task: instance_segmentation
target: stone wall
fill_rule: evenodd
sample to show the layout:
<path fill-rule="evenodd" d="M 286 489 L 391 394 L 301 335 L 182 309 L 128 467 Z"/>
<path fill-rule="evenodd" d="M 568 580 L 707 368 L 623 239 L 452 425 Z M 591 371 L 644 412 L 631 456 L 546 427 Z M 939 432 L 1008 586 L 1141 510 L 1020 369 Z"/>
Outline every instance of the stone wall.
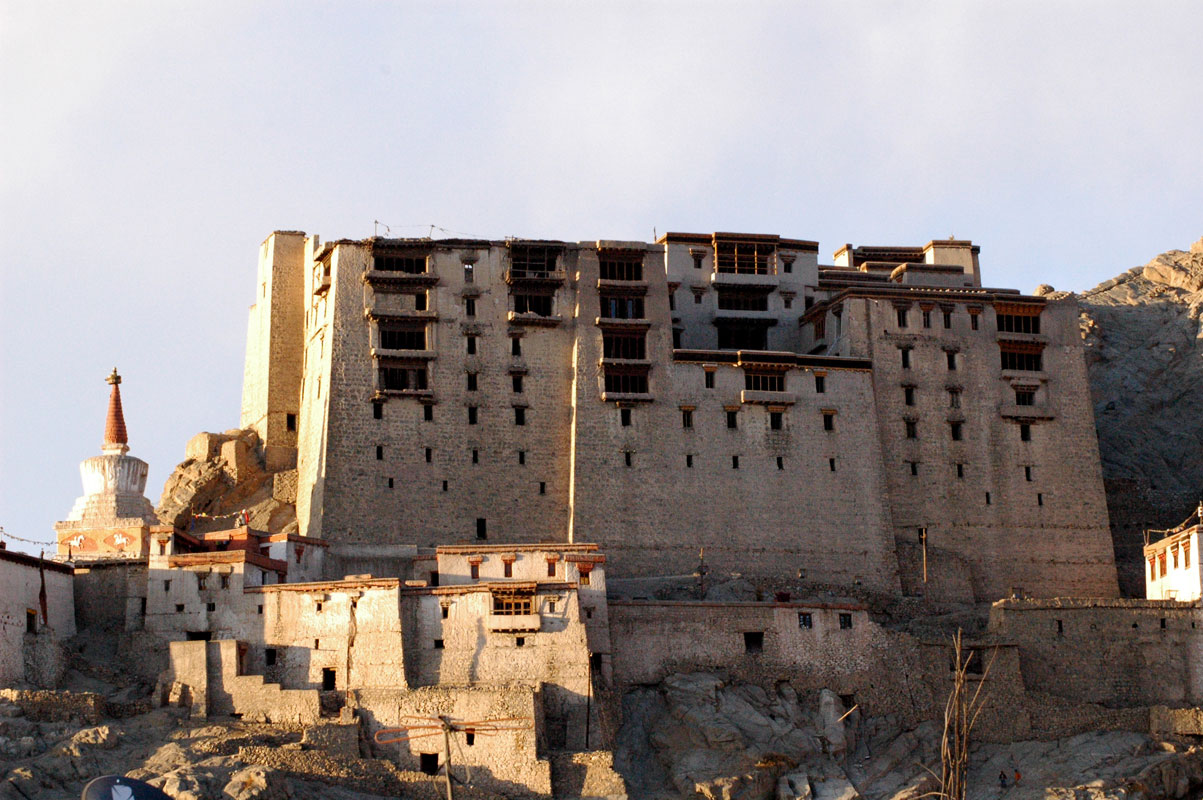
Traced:
<path fill-rule="evenodd" d="M 75 607 L 75 622 L 78 629 L 93 629 L 111 631 L 138 630 L 142 628 L 146 611 L 145 601 L 147 590 L 147 560 L 128 560 L 96 561 L 76 566 L 74 574 L 74 594 L 82 600 Z"/>
<path fill-rule="evenodd" d="M 58 652 L 58 643 L 76 634 L 73 579 L 71 568 L 54 562 L 41 562 L 38 558 L 0 549 L 0 627 L 0 687 L 27 683 L 46 688 L 54 688 L 63 671 L 63 659 Z M 39 596 L 44 575 L 45 582 L 47 619 L 43 621 Z"/>
<path fill-rule="evenodd" d="M 1198 704 L 1203 701 L 1203 641 L 1199 627 L 1200 611 L 1198 605 L 1166 601 L 1110 600 L 1006 600 L 993 604 L 989 626 L 990 632 L 1019 646 L 1024 684 L 1029 691 L 1044 693 L 1077 703 L 1093 703 L 1113 708 L 1137 706 Z"/>

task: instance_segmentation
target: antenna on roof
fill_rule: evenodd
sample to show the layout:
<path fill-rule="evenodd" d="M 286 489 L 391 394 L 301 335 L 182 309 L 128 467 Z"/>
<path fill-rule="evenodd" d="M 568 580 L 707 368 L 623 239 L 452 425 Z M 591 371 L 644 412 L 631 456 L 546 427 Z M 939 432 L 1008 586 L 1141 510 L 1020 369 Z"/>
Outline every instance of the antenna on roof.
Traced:
<path fill-rule="evenodd" d="M 383 225 L 385 229 L 386 235 L 390 235 L 391 231 L 390 227 L 378 220 L 374 220 L 374 236 L 378 236 L 378 230 L 379 226 Z"/>

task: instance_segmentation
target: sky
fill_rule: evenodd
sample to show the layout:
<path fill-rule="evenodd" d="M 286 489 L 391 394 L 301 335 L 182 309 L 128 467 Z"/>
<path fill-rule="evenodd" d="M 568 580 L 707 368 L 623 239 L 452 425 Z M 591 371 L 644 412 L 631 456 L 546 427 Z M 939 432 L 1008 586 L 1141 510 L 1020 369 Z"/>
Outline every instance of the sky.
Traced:
<path fill-rule="evenodd" d="M 1196 2 L 871 2 L 428 2 L 0 2 L 0 410 L 0 525 L 9 535 L 48 542 L 81 490 L 77 463 L 100 452 L 111 368 L 120 370 L 131 454 L 150 462 L 147 494 L 154 503 L 192 434 L 237 426 L 248 308 L 254 300 L 258 246 L 273 229 L 302 230 L 330 239 L 390 235 L 649 240 L 666 230 L 759 232 L 819 240 L 822 263 L 843 243 L 917 245 L 952 235 L 979 243 L 985 284 L 1030 290 L 1042 283 L 1079 291 L 1203 236 L 1203 6 Z"/>

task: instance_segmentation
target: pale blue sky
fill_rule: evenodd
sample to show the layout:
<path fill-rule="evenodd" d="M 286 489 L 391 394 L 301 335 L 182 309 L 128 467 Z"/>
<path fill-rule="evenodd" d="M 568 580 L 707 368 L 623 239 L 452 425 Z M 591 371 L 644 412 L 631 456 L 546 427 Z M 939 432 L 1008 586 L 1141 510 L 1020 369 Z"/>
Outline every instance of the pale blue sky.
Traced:
<path fill-rule="evenodd" d="M 300 229 L 330 238 L 371 236 L 374 218 L 392 225 L 394 234 L 423 235 L 431 224 L 477 236 L 650 239 L 654 230 L 767 232 L 819 240 L 825 261 L 839 244 L 918 244 L 951 234 L 979 242 L 986 283 L 1030 290 L 1040 282 L 1081 290 L 1203 235 L 1203 6 L 1196 3 L 1117 2 L 463 3 L 34 2 L 0 0 L 0 302 L 0 524 L 13 535 L 48 540 L 80 491 L 77 463 L 99 451 L 107 391 L 102 379 L 115 363 L 121 371 L 132 452 L 152 465 L 147 493 L 154 502 L 192 433 L 237 425 L 247 305 L 254 300 L 256 247 L 272 229 Z"/>

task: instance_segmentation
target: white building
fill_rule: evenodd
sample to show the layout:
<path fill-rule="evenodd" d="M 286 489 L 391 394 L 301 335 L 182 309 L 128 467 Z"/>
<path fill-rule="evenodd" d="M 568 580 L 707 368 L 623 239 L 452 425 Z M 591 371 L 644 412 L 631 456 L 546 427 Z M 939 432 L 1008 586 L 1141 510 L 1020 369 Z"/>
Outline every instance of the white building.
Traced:
<path fill-rule="evenodd" d="M 1199 536 L 1203 523 L 1203 503 L 1199 510 L 1175 529 L 1168 531 L 1148 532 L 1165 534 L 1163 538 L 1145 545 L 1144 554 L 1146 561 L 1146 598 L 1153 600 L 1197 601 L 1203 596 L 1203 583 L 1199 561 Z M 1193 520 L 1197 522 L 1193 525 L 1188 524 Z"/>

